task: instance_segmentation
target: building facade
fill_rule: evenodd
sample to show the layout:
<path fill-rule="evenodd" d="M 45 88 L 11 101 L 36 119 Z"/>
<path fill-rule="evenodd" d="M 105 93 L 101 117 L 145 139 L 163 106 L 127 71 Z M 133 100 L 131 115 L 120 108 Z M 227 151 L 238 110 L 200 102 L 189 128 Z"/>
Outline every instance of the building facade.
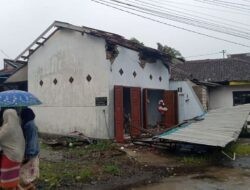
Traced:
<path fill-rule="evenodd" d="M 119 141 L 123 141 L 123 137 L 125 132 L 124 115 L 130 115 L 131 124 L 136 127 L 132 130 L 135 135 L 139 133 L 135 128 L 143 126 L 143 120 L 148 116 L 144 112 L 143 104 L 149 99 L 143 99 L 143 90 L 148 89 L 155 91 L 161 91 L 159 98 L 164 98 L 164 92 L 169 89 L 169 79 L 168 56 L 161 53 L 156 50 L 139 45 L 131 42 L 118 35 L 88 28 L 80 27 L 56 21 L 50 29 L 56 27 L 55 31 L 50 33 L 49 37 L 44 33 L 16 59 L 27 56 L 28 60 L 28 91 L 37 96 L 44 104 L 32 107 L 37 115 L 36 120 L 41 132 L 60 134 L 68 134 L 77 131 L 89 137 L 96 138 L 115 138 Z M 150 121 L 154 119 L 149 116 Z"/>

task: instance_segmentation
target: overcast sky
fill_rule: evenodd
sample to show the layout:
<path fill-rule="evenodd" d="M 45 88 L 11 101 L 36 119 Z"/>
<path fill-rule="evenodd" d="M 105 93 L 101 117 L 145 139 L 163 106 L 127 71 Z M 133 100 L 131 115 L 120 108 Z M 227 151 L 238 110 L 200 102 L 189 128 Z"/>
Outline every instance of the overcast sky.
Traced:
<path fill-rule="evenodd" d="M 206 54 L 218 53 L 213 55 L 188 58 L 191 59 L 219 58 L 223 56 L 217 52 L 224 50 L 229 54 L 250 52 L 250 48 L 218 40 L 192 33 L 145 19 L 96 3 L 90 0 L 0 0 L 0 23 L 1 27 L 0 38 L 0 61 L 4 58 L 14 58 L 20 53 L 55 20 L 67 22 L 77 25 L 91 27 L 119 34 L 128 38 L 135 37 L 141 41 L 146 45 L 151 47 L 156 48 L 156 43 L 160 42 L 176 49 L 180 51 L 184 57 Z M 240 12 L 221 7 L 200 3 L 194 0 L 153 0 L 151 2 L 163 7 L 177 8 L 179 11 L 191 9 L 198 15 L 202 12 L 201 16 L 209 18 L 208 14 L 221 17 L 218 21 L 223 21 L 223 18 L 232 20 L 243 23 L 236 25 L 246 29 L 245 31 L 250 33 L 250 1 L 246 0 L 232 1 L 234 0 L 224 0 L 229 2 L 246 3 L 245 11 Z M 177 26 L 236 42 L 250 46 L 250 40 L 240 38 L 205 30 L 171 21 L 154 17 L 147 15 L 148 17 Z M 208 7 L 211 9 L 206 9 L 201 7 Z M 144 0 L 136 2 L 143 2 Z M 193 12 L 186 12 L 191 14 Z M 132 0 L 126 2 L 132 2 Z M 150 3 L 150 1 L 144 1 Z M 2 65 L 2 60 L 0 66 Z"/>

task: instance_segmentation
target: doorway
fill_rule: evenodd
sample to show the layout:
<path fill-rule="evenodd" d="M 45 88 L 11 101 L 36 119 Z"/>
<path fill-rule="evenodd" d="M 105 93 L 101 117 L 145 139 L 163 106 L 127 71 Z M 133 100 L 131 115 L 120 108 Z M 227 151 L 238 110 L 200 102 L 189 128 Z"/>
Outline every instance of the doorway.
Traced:
<path fill-rule="evenodd" d="M 178 124 L 178 100 L 177 91 L 162 90 L 156 89 L 143 89 L 143 106 L 144 104 L 143 113 L 144 122 L 143 124 L 144 128 L 153 128 L 157 126 L 157 124 L 164 128 L 169 128 L 177 124 Z M 166 105 L 168 110 L 164 113 L 160 113 L 158 109 L 159 100 L 163 100 L 164 104 Z"/>
<path fill-rule="evenodd" d="M 114 106 L 115 106 L 114 110 L 115 122 L 115 137 L 116 141 L 120 143 L 124 143 L 126 136 L 136 137 L 140 135 L 141 121 L 141 89 L 138 87 L 133 87 L 115 86 L 114 89 L 114 95 L 115 101 Z"/>

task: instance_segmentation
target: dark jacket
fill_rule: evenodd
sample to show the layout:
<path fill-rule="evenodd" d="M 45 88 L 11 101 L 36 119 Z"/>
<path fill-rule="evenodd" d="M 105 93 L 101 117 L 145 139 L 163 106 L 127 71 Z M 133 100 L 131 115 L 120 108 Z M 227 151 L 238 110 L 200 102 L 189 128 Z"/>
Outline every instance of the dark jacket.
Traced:
<path fill-rule="evenodd" d="M 24 159 L 28 160 L 35 157 L 39 154 L 40 150 L 38 135 L 38 130 L 36 125 L 34 121 L 35 115 L 33 111 L 31 109 L 27 108 L 23 110 L 21 114 L 22 124 L 22 128 L 25 140 L 25 154 Z"/>

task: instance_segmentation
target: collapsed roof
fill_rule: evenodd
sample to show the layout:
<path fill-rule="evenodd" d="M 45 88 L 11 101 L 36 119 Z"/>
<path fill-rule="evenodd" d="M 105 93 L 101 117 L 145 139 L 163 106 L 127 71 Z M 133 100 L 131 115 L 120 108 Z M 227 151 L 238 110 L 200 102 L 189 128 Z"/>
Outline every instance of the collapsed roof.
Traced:
<path fill-rule="evenodd" d="M 30 45 L 20 54 L 16 57 L 15 61 L 27 61 L 32 54 L 51 37 L 57 30 L 64 29 L 72 30 L 80 32 L 83 34 L 85 33 L 91 35 L 105 39 L 109 44 L 119 45 L 139 52 L 141 54 L 147 57 L 153 57 L 154 59 L 158 59 L 162 60 L 167 66 L 171 58 L 168 54 L 164 53 L 152 48 L 144 46 L 144 45 L 136 43 L 121 36 L 113 33 L 82 26 L 83 27 L 73 25 L 68 23 L 57 21 L 55 21 Z"/>

